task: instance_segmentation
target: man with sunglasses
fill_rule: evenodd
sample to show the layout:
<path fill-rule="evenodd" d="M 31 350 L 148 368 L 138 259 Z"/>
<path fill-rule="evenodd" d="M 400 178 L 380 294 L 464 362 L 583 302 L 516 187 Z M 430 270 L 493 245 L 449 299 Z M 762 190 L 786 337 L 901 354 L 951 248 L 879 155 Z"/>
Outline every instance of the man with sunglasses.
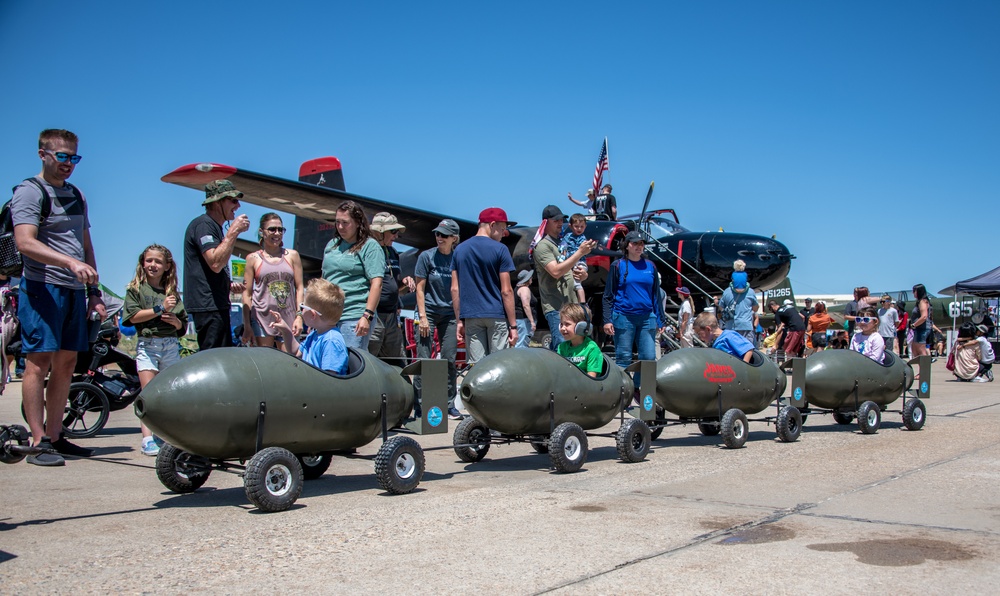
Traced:
<path fill-rule="evenodd" d="M 878 334 L 884 339 L 884 350 L 893 351 L 894 347 L 894 341 L 896 337 L 896 328 L 899 322 L 899 316 L 892 303 L 890 295 L 882 295 L 880 299 L 880 304 L 877 312 L 879 320 Z"/>
<path fill-rule="evenodd" d="M 382 247 L 385 257 L 386 265 L 378 303 L 369 342 L 370 353 L 392 365 L 401 366 L 405 364 L 403 360 L 404 337 L 399 322 L 400 295 L 416 290 L 415 281 L 410 275 L 402 279 L 399 253 L 392 245 L 398 236 L 405 232 L 406 227 L 399 223 L 395 216 L 387 212 L 379 212 L 373 217 L 371 225 L 372 236 Z"/>
<path fill-rule="evenodd" d="M 202 203 L 206 212 L 192 220 L 186 229 L 184 245 L 184 300 L 187 311 L 193 319 L 200 350 L 232 346 L 232 332 L 230 326 L 230 292 L 244 292 L 243 283 L 233 285 L 229 276 L 228 265 L 239 234 L 249 229 L 250 221 L 246 214 L 235 216 L 243 195 L 229 180 L 217 180 L 205 186 L 206 198 Z M 223 232 L 223 224 L 228 221 L 232 222 L 227 232 Z"/>
<path fill-rule="evenodd" d="M 22 349 L 26 356 L 22 395 L 25 416 L 31 431 L 33 445 L 41 447 L 43 452 L 29 455 L 27 462 L 41 466 L 60 466 L 66 463 L 62 455 L 89 457 L 93 451 L 73 444 L 62 437 L 62 420 L 69 393 L 69 387 L 79 352 L 88 350 L 88 316 L 103 319 L 106 313 L 99 286 L 86 203 L 82 194 L 67 181 L 80 161 L 77 136 L 68 130 L 46 129 L 39 136 L 38 155 L 42 162 L 42 173 L 25 181 L 14 190 L 11 210 L 16 245 L 23 258 L 18 315 L 21 323 Z"/>

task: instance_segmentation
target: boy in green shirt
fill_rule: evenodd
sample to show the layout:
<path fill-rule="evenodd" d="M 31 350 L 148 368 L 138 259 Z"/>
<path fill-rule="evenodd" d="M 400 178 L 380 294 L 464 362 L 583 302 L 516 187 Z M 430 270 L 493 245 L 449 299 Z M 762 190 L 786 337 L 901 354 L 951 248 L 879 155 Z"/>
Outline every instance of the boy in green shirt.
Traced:
<path fill-rule="evenodd" d="M 577 324 L 586 322 L 586 315 L 582 306 L 578 304 L 566 304 L 559 311 L 560 320 L 559 331 L 565 340 L 557 346 L 557 353 L 576 365 L 592 378 L 596 378 L 602 370 L 604 362 L 603 356 L 599 347 L 594 340 L 589 337 L 577 333 Z"/>

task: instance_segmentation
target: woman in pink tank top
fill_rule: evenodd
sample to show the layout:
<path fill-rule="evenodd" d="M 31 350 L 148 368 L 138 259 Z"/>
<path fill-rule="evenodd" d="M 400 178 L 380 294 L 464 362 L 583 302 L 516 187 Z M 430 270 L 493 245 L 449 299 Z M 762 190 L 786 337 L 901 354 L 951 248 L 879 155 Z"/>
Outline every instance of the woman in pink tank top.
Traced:
<path fill-rule="evenodd" d="M 272 212 L 262 216 L 258 233 L 261 249 L 247 256 L 245 269 L 243 301 L 243 319 L 244 323 L 243 340 L 244 345 L 272 347 L 276 344 L 284 350 L 278 331 L 270 327 L 270 310 L 278 311 L 296 336 L 302 332 L 302 319 L 297 314 L 298 306 L 303 300 L 302 266 L 298 251 L 283 248 L 284 229 L 280 216 Z"/>

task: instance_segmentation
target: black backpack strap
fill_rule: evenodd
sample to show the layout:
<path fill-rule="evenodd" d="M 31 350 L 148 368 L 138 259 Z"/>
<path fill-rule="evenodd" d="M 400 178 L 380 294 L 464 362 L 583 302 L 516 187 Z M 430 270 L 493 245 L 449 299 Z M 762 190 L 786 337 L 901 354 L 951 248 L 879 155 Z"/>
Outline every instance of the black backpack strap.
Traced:
<path fill-rule="evenodd" d="M 52 199 L 44 185 L 39 182 L 35 177 L 24 179 L 24 182 L 30 182 L 39 190 L 42 196 L 42 200 L 40 206 L 41 210 L 39 220 L 39 226 L 51 213 L 52 203 Z M 79 197 L 79 191 L 71 185 L 72 192 Z"/>

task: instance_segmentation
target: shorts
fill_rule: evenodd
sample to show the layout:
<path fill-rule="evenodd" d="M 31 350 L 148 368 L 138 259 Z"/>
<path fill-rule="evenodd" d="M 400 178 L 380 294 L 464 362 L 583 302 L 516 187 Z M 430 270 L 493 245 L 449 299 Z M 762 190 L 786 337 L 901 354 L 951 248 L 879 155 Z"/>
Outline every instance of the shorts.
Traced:
<path fill-rule="evenodd" d="M 136 353 L 136 365 L 138 371 L 154 371 L 158 372 L 180 360 L 179 351 L 179 341 L 176 337 L 152 338 L 141 337 L 137 340 Z"/>
<path fill-rule="evenodd" d="M 230 325 L 230 313 L 227 311 L 203 312 L 190 313 L 195 326 L 200 351 L 221 347 L 233 347 L 232 332 Z"/>
<path fill-rule="evenodd" d="M 825 348 L 828 344 L 826 331 L 822 332 L 818 332 L 812 333 L 811 338 L 813 348 Z"/>
<path fill-rule="evenodd" d="M 18 308 L 18 315 L 21 325 L 22 353 L 39 353 L 56 352 L 62 350 L 81 352 L 89 350 L 87 327 L 87 297 L 84 289 L 74 289 L 21 278 Z"/>
<path fill-rule="evenodd" d="M 913 338 L 912 343 L 921 344 L 926 344 L 930 335 L 930 329 L 925 325 L 920 328 L 913 330 Z"/>

